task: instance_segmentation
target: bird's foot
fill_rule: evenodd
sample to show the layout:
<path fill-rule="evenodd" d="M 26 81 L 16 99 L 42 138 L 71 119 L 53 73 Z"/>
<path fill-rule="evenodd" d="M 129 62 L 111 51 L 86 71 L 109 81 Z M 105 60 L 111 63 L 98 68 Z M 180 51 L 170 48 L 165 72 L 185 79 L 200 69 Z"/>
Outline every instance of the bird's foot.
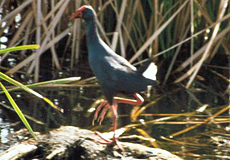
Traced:
<path fill-rule="evenodd" d="M 96 135 L 100 138 L 101 138 L 101 142 L 100 140 L 97 140 L 93 139 L 93 141 L 97 143 L 109 145 L 114 146 L 116 145 L 120 150 L 124 151 L 123 147 L 122 147 L 117 138 L 117 136 L 116 138 L 114 134 L 113 137 L 113 138 L 114 139 L 110 140 L 102 136 L 102 134 L 98 132 L 95 132 Z"/>
<path fill-rule="evenodd" d="M 95 112 L 94 117 L 92 123 L 94 126 L 94 122 L 95 120 L 99 121 L 99 124 L 101 124 L 104 119 L 105 115 L 107 111 L 110 107 L 110 105 L 106 100 L 102 102 L 101 103 L 97 108 Z M 99 117 L 98 116 L 98 115 L 101 110 L 101 113 Z"/>
<path fill-rule="evenodd" d="M 106 100 L 102 102 L 101 103 L 97 108 L 95 112 L 94 118 L 92 123 L 94 126 L 94 122 L 95 120 L 99 121 L 99 124 L 101 124 L 104 119 L 105 115 L 109 108 L 111 108 L 113 115 L 113 136 L 112 140 L 105 138 L 98 132 L 95 132 L 95 134 L 102 140 L 97 140 L 93 139 L 93 141 L 94 141 L 101 144 L 113 145 L 117 145 L 119 149 L 121 149 L 123 152 L 123 149 L 119 143 L 117 139 L 117 137 L 115 137 L 115 132 L 117 128 L 117 117 L 118 119 L 117 110 L 117 103 L 111 105 Z M 101 111 L 100 115 L 99 117 L 99 113 Z"/>
<path fill-rule="evenodd" d="M 114 139 L 113 137 L 113 140 L 110 140 L 102 136 L 102 134 L 98 132 L 95 132 L 95 133 L 101 140 L 100 142 L 99 140 L 96 142 L 103 144 L 109 144 L 113 145 L 115 141 L 116 142 L 118 140 L 113 141 Z M 116 138 L 115 137 L 115 139 L 116 139 Z"/>

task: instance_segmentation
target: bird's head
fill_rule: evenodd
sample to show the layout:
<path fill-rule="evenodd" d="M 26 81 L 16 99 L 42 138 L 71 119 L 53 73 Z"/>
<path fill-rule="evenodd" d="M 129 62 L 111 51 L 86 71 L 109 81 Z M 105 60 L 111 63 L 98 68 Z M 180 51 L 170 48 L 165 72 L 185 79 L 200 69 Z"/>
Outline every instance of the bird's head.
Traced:
<path fill-rule="evenodd" d="M 87 21 L 94 19 L 94 18 L 96 14 L 92 7 L 88 5 L 83 5 L 83 6 L 79 8 L 76 12 L 72 14 L 71 19 L 80 18 L 81 18 Z"/>

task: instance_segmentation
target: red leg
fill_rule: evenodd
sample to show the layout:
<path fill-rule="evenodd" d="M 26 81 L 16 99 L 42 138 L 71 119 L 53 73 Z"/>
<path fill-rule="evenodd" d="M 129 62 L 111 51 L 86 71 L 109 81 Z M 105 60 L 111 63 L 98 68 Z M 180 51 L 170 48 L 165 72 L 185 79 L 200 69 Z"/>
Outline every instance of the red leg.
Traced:
<path fill-rule="evenodd" d="M 115 132 L 117 128 L 117 121 L 118 117 L 117 110 L 117 104 L 115 103 L 114 105 L 106 104 L 106 105 L 102 112 L 103 112 L 103 115 L 101 113 L 102 118 L 101 116 L 100 118 L 102 119 L 99 121 L 103 120 L 104 117 L 104 113 L 105 114 L 108 109 L 108 107 L 112 107 L 111 108 L 113 115 L 113 131 L 114 135 L 113 136 L 113 140 L 109 140 L 103 137 L 100 133 L 96 132 L 94 133 L 99 136 L 103 141 L 96 141 L 103 144 L 110 144 L 114 143 L 117 144 L 117 139 L 115 135 Z"/>
<path fill-rule="evenodd" d="M 114 138 L 115 136 L 115 131 L 117 128 L 117 121 L 118 117 L 117 110 L 117 103 L 113 105 L 112 104 L 111 108 L 113 115 L 113 124 Z"/>
<path fill-rule="evenodd" d="M 143 97 L 140 94 L 136 93 L 135 92 L 134 97 L 137 99 L 129 99 L 118 97 L 114 97 L 114 103 L 116 103 L 116 109 L 114 110 L 117 110 L 117 104 L 120 103 L 135 105 L 141 105 L 144 101 Z M 107 101 L 103 101 L 98 107 L 95 112 L 94 118 L 92 123 L 94 126 L 94 122 L 97 118 L 100 124 L 101 124 L 108 109 L 109 109 L 110 105 Z M 102 108 L 102 111 L 99 117 L 98 116 L 99 113 Z"/>
<path fill-rule="evenodd" d="M 98 119 L 100 124 L 101 124 L 108 109 L 109 109 L 110 106 L 113 114 L 113 133 L 114 131 L 113 139 L 112 141 L 102 137 L 103 136 L 99 134 L 101 133 L 95 132 L 103 141 L 104 142 L 98 141 L 97 142 L 104 144 L 109 144 L 113 143 L 117 144 L 117 139 L 115 135 L 115 132 L 117 128 L 117 123 L 118 115 L 117 113 L 118 103 L 122 103 L 134 105 L 141 105 L 144 101 L 143 97 L 140 94 L 136 93 L 134 95 L 135 99 L 129 99 L 117 97 L 114 97 L 114 103 L 115 104 L 111 105 L 106 101 L 102 102 L 98 107 L 95 112 L 94 118 L 93 120 L 93 124 L 96 119 Z M 102 109 L 100 116 L 98 118 L 99 111 Z M 103 109 L 101 108 L 104 107 Z"/>
<path fill-rule="evenodd" d="M 117 103 L 121 103 L 135 105 L 141 105 L 144 101 L 143 97 L 139 94 L 137 93 L 135 93 L 134 96 L 136 99 L 135 100 L 131 99 L 122 98 L 118 97 L 114 97 L 114 101 Z"/>

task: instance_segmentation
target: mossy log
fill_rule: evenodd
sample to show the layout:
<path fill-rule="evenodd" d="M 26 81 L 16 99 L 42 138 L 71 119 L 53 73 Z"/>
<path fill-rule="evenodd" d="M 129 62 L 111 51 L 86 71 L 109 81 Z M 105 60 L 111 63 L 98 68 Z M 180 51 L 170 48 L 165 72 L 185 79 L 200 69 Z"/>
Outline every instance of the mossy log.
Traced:
<path fill-rule="evenodd" d="M 37 136 L 37 140 L 30 138 L 19 143 L 14 145 L 0 154 L 0 160 L 5 160 L 28 159 L 36 159 L 59 160 L 64 160 L 62 159 L 71 160 L 78 160 L 85 159 L 89 160 L 128 159 L 146 159 L 157 160 L 159 159 L 164 160 L 168 159 L 173 160 L 180 160 L 180 158 L 174 155 L 169 152 L 162 149 L 152 148 L 148 147 L 138 144 L 126 142 L 120 142 L 119 144 L 123 149 L 121 150 L 117 145 L 113 146 L 110 146 L 103 144 L 98 143 L 93 140 L 98 140 L 99 137 L 92 131 L 71 126 L 63 126 L 59 128 L 52 130 L 48 133 L 44 134 L 36 133 Z M 17 136 L 28 134 L 28 131 L 22 130 L 16 134 L 20 134 Z"/>

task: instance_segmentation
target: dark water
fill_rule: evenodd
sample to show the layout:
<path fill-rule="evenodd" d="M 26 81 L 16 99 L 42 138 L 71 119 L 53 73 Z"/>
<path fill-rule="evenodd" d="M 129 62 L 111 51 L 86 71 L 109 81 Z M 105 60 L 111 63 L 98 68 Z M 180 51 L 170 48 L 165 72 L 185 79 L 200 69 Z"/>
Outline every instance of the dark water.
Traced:
<path fill-rule="evenodd" d="M 219 107 L 220 103 L 224 103 L 226 99 L 215 96 L 210 93 L 198 92 L 195 94 L 203 104 L 209 104 L 209 108 L 205 112 L 206 117 L 190 115 L 177 116 L 173 118 L 171 114 L 191 113 L 197 109 L 200 105 L 190 97 L 192 94 L 181 88 L 173 91 L 167 91 L 163 89 L 157 91 L 153 90 L 150 98 L 145 97 L 146 100 L 144 104 L 149 106 L 141 115 L 136 122 L 131 122 L 130 115 L 134 107 L 127 105 L 120 105 L 118 110 L 120 115 L 119 122 L 119 127 L 123 127 L 132 124 L 143 124 L 136 127 L 132 127 L 129 132 L 125 133 L 126 136 L 131 135 L 138 135 L 142 134 L 136 130 L 141 129 L 147 133 L 153 138 L 156 139 L 157 144 L 162 148 L 167 150 L 185 159 L 230 159 L 230 145 L 229 124 L 225 119 L 229 119 L 228 113 L 222 114 L 220 118 L 226 121 L 222 123 L 210 123 L 202 125 L 192 130 L 178 136 L 170 139 L 169 135 L 194 125 L 192 124 L 176 124 L 176 122 L 185 122 L 196 121 L 196 119 L 204 119 L 223 108 Z M 29 115 L 45 124 L 42 125 L 37 123 L 36 121 L 30 120 L 29 121 L 34 131 L 40 131 L 45 132 L 51 128 L 57 128 L 62 125 L 71 125 L 94 130 L 105 131 L 111 130 L 111 113 L 106 117 L 101 126 L 98 125 L 92 126 L 93 112 L 92 104 L 98 99 L 102 98 L 102 93 L 99 87 L 74 87 L 40 88 L 35 90 L 47 97 L 60 107 L 64 108 L 64 112 L 63 114 L 56 111 L 44 102 L 24 92 L 18 91 L 11 93 L 18 105 L 25 115 Z M 14 143 L 18 140 L 10 136 L 13 133 L 23 127 L 23 126 L 16 114 L 1 106 L 0 111 L 0 132 L 1 144 L 0 151 L 2 151 L 9 147 L 9 144 Z M 158 120 L 161 122 L 160 118 L 165 118 L 170 116 L 171 118 L 162 122 L 175 122 L 171 124 L 149 123 L 154 120 Z M 5 105 L 10 106 L 4 96 L 0 96 L 0 102 Z M 150 142 L 145 142 L 137 140 L 136 142 L 151 146 Z M 156 101 L 154 104 L 148 105 L 154 101 Z M 218 99 L 219 103 L 215 103 Z"/>
<path fill-rule="evenodd" d="M 227 84 L 222 83 L 219 79 L 214 78 L 205 84 L 201 81 L 196 81 L 196 85 L 191 89 L 187 90 L 177 85 L 170 85 L 151 90 L 151 97 L 148 98 L 144 92 L 142 95 L 146 99 L 141 109 L 146 107 L 136 121 L 130 118 L 136 107 L 128 105 L 119 105 L 118 111 L 120 116 L 119 121 L 119 128 L 129 125 L 137 125 L 132 127 L 131 126 L 129 131 L 124 133 L 124 136 L 137 135 L 143 136 L 147 134 L 156 141 L 157 146 L 167 150 L 185 159 L 230 159 L 230 127 L 229 123 L 230 119 L 228 110 L 224 112 L 213 121 L 209 120 L 209 122 L 172 138 L 171 135 L 177 132 L 195 125 L 194 122 L 202 122 L 219 111 L 227 106 L 228 102 L 228 94 L 223 95 L 223 92 L 215 92 L 217 89 L 222 90 Z M 64 113 L 60 113 L 52 108 L 45 102 L 23 91 L 15 91 L 10 93 L 24 114 L 33 117 L 33 120 L 27 118 L 34 131 L 46 132 L 50 129 L 59 127 L 62 125 L 71 125 L 98 131 L 111 131 L 112 120 L 111 119 L 111 114 L 107 114 L 101 126 L 97 123 L 92 127 L 92 121 L 95 109 L 93 103 L 103 97 L 99 85 L 94 86 L 97 81 L 93 80 L 83 86 L 57 87 L 34 88 L 34 90 L 53 101 L 58 106 L 64 109 Z M 8 147 L 24 137 L 12 137 L 11 134 L 24 127 L 16 114 L 7 108 L 12 107 L 6 98 L 3 94 L 0 97 L 0 152 L 4 151 Z M 49 66 L 41 66 L 42 81 L 67 77 L 79 76 L 85 79 L 93 76 L 90 70 L 86 59 L 86 63 L 82 63 L 74 69 L 63 68 L 63 71 L 55 71 L 51 72 Z M 13 78 L 21 82 L 29 83 L 33 82 L 33 76 L 28 76 L 18 73 Z M 151 146 L 151 142 L 137 139 L 134 139 L 133 142 Z M 207 108 L 202 113 L 196 112 L 196 110 L 202 106 Z M 42 64 L 52 64 L 50 61 Z M 130 94 L 128 98 L 133 98 Z M 64 63 L 68 64 L 68 60 Z"/>

